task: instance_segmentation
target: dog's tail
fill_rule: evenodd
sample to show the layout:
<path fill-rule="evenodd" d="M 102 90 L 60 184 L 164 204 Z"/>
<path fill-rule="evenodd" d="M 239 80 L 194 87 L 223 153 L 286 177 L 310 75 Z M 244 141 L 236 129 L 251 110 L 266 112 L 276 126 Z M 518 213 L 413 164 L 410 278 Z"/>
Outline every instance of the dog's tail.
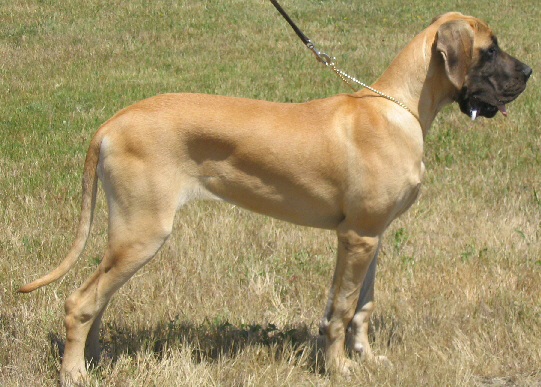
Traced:
<path fill-rule="evenodd" d="M 101 142 L 103 137 L 103 131 L 98 131 L 91 141 L 89 148 L 87 152 L 84 166 L 82 182 L 82 200 L 80 218 L 75 239 L 70 250 L 64 260 L 53 270 L 44 276 L 20 288 L 17 292 L 24 293 L 28 293 L 59 279 L 64 276 L 75 263 L 83 251 L 90 233 L 96 199 L 97 185 L 97 167 L 99 158 Z"/>

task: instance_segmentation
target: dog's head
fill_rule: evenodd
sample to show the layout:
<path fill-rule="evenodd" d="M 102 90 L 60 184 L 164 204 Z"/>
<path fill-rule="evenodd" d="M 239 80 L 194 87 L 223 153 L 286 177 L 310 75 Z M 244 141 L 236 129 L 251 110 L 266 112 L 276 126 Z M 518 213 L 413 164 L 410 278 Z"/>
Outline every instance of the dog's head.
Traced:
<path fill-rule="evenodd" d="M 505 105 L 517 98 L 526 89 L 526 83 L 532 72 L 531 68 L 500 49 L 496 38 L 486 23 L 478 19 L 458 14 L 445 14 L 434 20 L 442 25 L 438 26 L 436 48 L 443 57 L 448 78 L 457 90 L 457 100 L 462 112 L 474 119 L 480 115 L 491 119 L 498 111 L 507 116 Z"/>

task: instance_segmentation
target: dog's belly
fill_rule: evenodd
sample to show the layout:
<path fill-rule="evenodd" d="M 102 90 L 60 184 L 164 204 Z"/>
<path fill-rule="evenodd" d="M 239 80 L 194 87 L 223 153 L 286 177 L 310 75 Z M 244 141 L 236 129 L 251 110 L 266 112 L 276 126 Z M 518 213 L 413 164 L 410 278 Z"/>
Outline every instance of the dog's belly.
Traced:
<path fill-rule="evenodd" d="M 263 173 L 259 171 L 248 171 L 222 165 L 211 173 L 204 173 L 199 176 L 199 184 L 208 192 L 218 198 L 255 212 L 301 225 L 327 229 L 334 229 L 344 216 L 341 207 L 341 196 L 339 190 L 329 182 L 314 176 L 295 176 L 290 173 L 281 174 L 275 171 Z"/>

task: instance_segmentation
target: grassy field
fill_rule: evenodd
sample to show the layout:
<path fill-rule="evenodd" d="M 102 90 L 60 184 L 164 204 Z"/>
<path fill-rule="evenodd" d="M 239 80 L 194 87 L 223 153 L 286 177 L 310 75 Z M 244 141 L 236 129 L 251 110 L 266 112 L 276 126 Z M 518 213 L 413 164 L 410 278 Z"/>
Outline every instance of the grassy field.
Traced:
<path fill-rule="evenodd" d="M 389 228 L 382 247 L 376 285 L 376 306 L 371 333 L 374 353 L 390 358 L 392 368 L 360 363 L 350 378 L 322 373 L 317 330 L 331 280 L 336 246 L 333 232 L 303 228 L 260 216 L 223 203 L 192 203 L 179 211 L 172 236 L 158 255 L 115 295 L 104 317 L 102 333 L 104 357 L 91 374 L 91 386 L 311 386 L 373 385 L 386 386 L 541 386 L 541 107 L 539 86 L 541 7 L 537 0 L 509 1 L 418 0 L 414 1 L 281 0 L 283 5 L 321 50 L 336 56 L 339 67 L 368 83 L 375 80 L 398 51 L 437 14 L 454 9 L 489 21 L 505 50 L 530 65 L 535 71 L 524 94 L 507 108 L 510 116 L 472 122 L 455 105 L 445 108 L 435 121 L 426 143 L 427 172 L 419 201 Z M 97 266 L 106 243 L 106 207 L 101 192 L 93 234 L 77 266 L 61 281 L 26 296 L 15 293 L 19 286 L 47 272 L 62 260 L 71 243 L 79 211 L 82 166 L 88 142 L 98 126 L 119 109 L 145 97 L 165 92 L 204 92 L 280 101 L 304 101 L 349 91 L 333 74 L 315 61 L 267 0 L 164 1 L 72 0 L 14 0 L 0 3 L 0 386 L 56 386 L 64 337 L 64 301 Z"/>

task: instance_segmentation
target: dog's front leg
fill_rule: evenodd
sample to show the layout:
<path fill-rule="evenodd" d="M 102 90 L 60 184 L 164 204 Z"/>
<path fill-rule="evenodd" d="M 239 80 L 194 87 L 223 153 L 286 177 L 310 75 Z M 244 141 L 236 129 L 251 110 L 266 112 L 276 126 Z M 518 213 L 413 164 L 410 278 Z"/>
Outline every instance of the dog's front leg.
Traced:
<path fill-rule="evenodd" d="M 320 327 L 326 335 L 326 360 L 328 369 L 347 374 L 353 363 L 346 358 L 344 345 L 346 330 L 353 317 L 363 282 L 372 261 L 376 253 L 379 242 L 379 236 L 365 236 L 351 228 L 341 225 L 337 232 L 338 238 L 338 250 L 336 267 L 323 321 Z"/>
<path fill-rule="evenodd" d="M 373 356 L 368 339 L 369 320 L 374 309 L 374 287 L 378 254 L 380 245 L 377 248 L 364 279 L 354 316 L 353 317 L 350 324 L 351 332 L 351 341 L 352 349 L 361 354 L 363 359 L 372 360 Z"/>

